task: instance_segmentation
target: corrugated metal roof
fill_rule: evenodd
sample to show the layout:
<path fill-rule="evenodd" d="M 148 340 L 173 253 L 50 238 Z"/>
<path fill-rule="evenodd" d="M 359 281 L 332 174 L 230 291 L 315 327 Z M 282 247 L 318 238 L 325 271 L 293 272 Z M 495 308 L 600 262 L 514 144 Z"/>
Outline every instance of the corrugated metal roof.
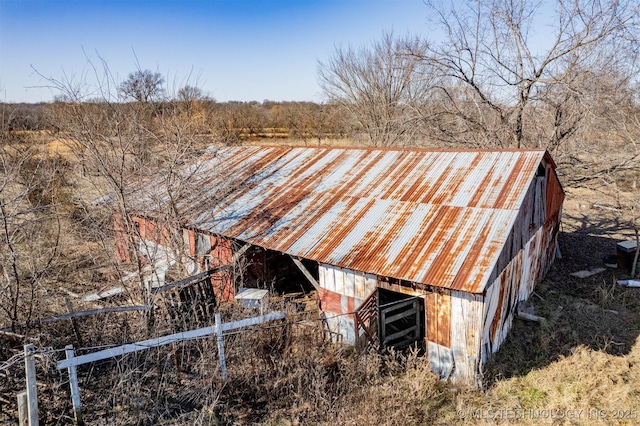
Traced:
<path fill-rule="evenodd" d="M 348 148 L 270 147 L 225 147 L 213 149 L 198 162 L 184 169 L 193 175 L 190 191 L 181 201 L 179 209 L 187 219 L 186 226 L 244 241 L 269 249 L 325 263 L 404 280 L 480 293 L 502 249 L 530 183 L 545 154 L 544 150 L 504 150 L 500 151 Z M 139 199 L 148 206 L 163 197 L 160 185 L 147 185 Z"/>

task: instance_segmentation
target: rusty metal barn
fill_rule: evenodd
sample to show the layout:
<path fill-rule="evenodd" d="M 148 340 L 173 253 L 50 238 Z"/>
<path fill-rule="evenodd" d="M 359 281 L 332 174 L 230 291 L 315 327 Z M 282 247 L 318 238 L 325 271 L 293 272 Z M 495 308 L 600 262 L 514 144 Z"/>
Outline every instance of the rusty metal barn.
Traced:
<path fill-rule="evenodd" d="M 215 147 L 182 171 L 192 182 L 176 206 L 184 220 L 183 239 L 192 256 L 207 256 L 207 267 L 225 264 L 234 259 L 233 247 L 241 247 L 252 260 L 251 287 L 268 287 L 268 268 L 288 263 L 317 288 L 319 303 L 331 334 L 343 342 L 365 348 L 371 345 L 392 346 L 423 345 L 435 373 L 455 381 L 478 384 L 483 363 L 499 348 L 511 326 L 519 302 L 526 300 L 550 267 L 556 255 L 558 229 L 564 196 L 551 156 L 545 150 L 452 150 L 304 147 L 257 147 Z M 138 217 L 142 237 L 157 243 L 162 241 L 151 237 L 153 212 L 167 201 L 161 180 L 140 190 L 136 197 L 147 209 L 146 218 Z M 219 297 L 232 297 L 235 290 L 228 277 L 218 276 L 213 285 Z"/>

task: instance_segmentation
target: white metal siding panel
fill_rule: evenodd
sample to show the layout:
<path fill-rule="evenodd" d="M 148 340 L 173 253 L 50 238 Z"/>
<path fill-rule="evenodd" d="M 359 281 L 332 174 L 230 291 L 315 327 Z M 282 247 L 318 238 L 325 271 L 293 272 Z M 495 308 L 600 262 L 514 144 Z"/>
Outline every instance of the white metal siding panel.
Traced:
<path fill-rule="evenodd" d="M 345 296 L 356 299 L 355 310 L 359 307 L 358 301 L 361 303 L 364 299 L 368 298 L 377 287 L 377 280 L 375 275 L 362 273 L 362 272 L 322 263 L 318 265 L 319 273 L 319 285 L 323 288 Z"/>
<path fill-rule="evenodd" d="M 343 270 L 344 277 L 345 293 L 348 296 L 353 298 L 357 297 L 357 293 L 355 283 L 355 271 L 350 270 L 346 269 L 348 270 Z"/>
<path fill-rule="evenodd" d="M 484 300 L 484 319 L 482 339 L 482 344 L 488 344 L 492 347 L 491 327 L 496 315 L 501 315 L 498 311 L 498 307 L 500 299 L 500 280 L 496 279 L 488 288 Z M 492 348 L 490 352 L 494 352 Z"/>
<path fill-rule="evenodd" d="M 482 325 L 483 305 L 481 296 L 474 295 L 467 292 L 451 291 L 451 346 L 454 363 L 453 381 L 464 383 L 473 383 L 476 376 L 480 360 L 480 346 L 482 330 Z"/>
<path fill-rule="evenodd" d="M 341 268 L 335 267 L 333 269 L 334 274 L 335 286 L 335 292 L 338 293 L 342 295 L 346 295 L 345 286 L 344 272 Z"/>
<path fill-rule="evenodd" d="M 429 341 L 427 344 L 428 355 L 432 370 L 435 374 L 439 375 L 441 379 L 446 380 L 450 377 L 454 367 L 454 364 L 452 350 L 436 343 Z"/>

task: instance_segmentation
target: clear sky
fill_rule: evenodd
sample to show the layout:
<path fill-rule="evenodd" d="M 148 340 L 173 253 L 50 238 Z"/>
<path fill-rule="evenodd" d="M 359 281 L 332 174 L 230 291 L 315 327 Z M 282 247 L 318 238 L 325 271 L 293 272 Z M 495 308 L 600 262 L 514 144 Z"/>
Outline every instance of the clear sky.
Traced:
<path fill-rule="evenodd" d="M 40 86 L 48 84 L 34 70 L 45 76 L 60 79 L 65 75 L 77 81 L 91 80 L 87 59 L 99 64 L 99 57 L 104 59 L 116 80 L 120 81 L 139 67 L 163 74 L 170 87 L 180 88 L 187 83 L 202 88 L 205 93 L 220 101 L 239 100 L 322 101 L 317 81 L 317 60 L 326 60 L 339 45 L 368 45 L 385 31 L 392 31 L 397 35 L 428 33 L 427 8 L 421 0 L 117 0 L 83 0 L 67 1 L 45 0 L 0 0 L 0 98 L 7 102 L 31 102 L 50 101 L 56 93 Z"/>

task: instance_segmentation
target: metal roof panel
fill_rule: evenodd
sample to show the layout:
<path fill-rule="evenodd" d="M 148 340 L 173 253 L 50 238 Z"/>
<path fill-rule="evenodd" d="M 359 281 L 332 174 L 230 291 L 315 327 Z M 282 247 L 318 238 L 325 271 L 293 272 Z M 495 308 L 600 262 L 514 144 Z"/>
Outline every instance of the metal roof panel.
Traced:
<path fill-rule="evenodd" d="M 530 182 L 545 154 L 545 150 L 451 150 L 308 147 L 280 147 L 221 147 L 209 150 L 196 164 L 187 165 L 183 172 L 192 176 L 190 191 L 186 191 L 177 209 L 190 221 L 188 226 L 312 260 L 374 274 L 477 293 L 481 292 L 507 238 Z M 163 199 L 162 184 L 141 187 L 140 205 Z"/>

